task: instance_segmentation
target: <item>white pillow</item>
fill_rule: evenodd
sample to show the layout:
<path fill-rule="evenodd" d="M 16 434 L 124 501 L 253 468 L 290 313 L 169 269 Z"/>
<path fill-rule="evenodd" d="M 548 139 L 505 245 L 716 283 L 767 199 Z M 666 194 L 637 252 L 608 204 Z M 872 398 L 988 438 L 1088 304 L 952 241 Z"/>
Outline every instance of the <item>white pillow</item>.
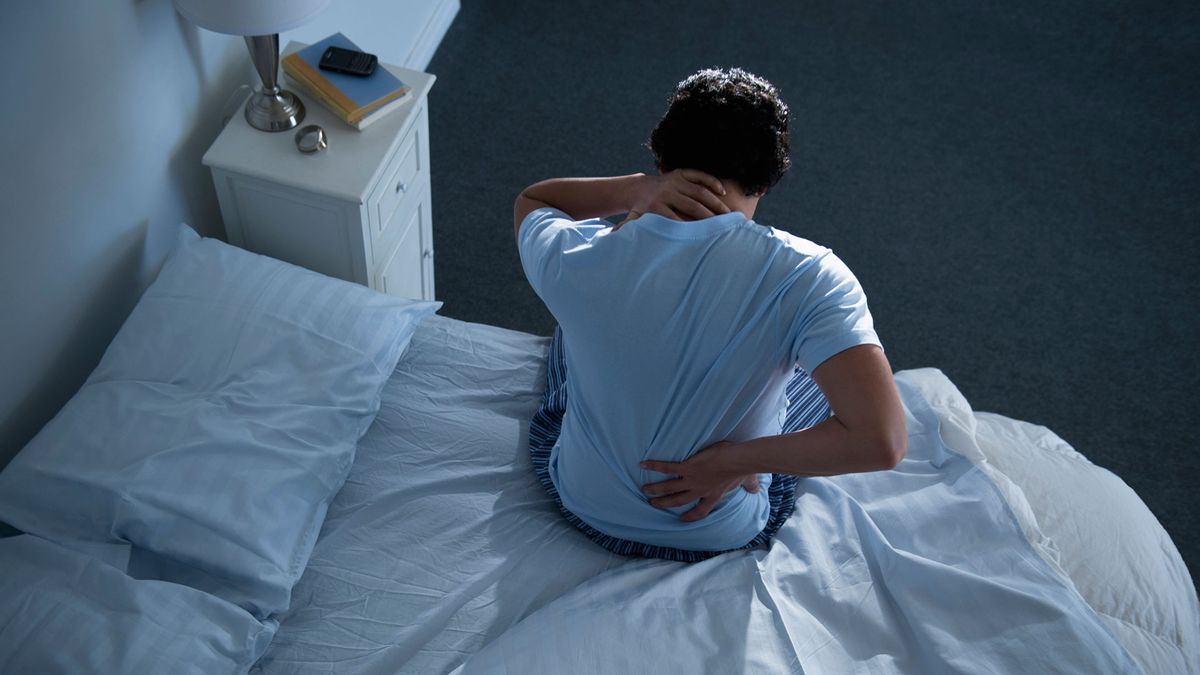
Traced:
<path fill-rule="evenodd" d="M 441 304 L 395 298 L 196 235 L 183 226 L 177 246 L 82 388 L 0 474 L 0 519 L 26 532 L 57 541 L 127 542 L 132 545 L 130 574 L 186 583 L 226 598 L 261 618 L 287 608 L 291 588 L 302 573 L 332 497 L 345 481 L 357 442 L 377 414 L 381 390 L 420 320 L 434 313 Z"/>
<path fill-rule="evenodd" d="M 979 423 L 979 442 L 989 461 L 1021 488 L 1036 512 L 1038 525 L 1061 553 L 1061 566 L 1084 598 L 1149 673 L 1200 673 L 1200 605 L 1187 567 L 1168 534 L 1139 496 L 1115 474 L 1092 463 L 1055 433 L 1045 427 L 995 414 L 975 413 Z"/>
<path fill-rule="evenodd" d="M 941 371 L 929 368 L 898 372 L 896 378 L 917 387 L 935 409 L 941 421 L 940 433 L 947 444 L 979 466 L 999 489 L 1033 547 L 1049 565 L 1069 581 L 1147 673 L 1198 673 L 1200 666 L 1200 606 L 1186 566 L 1169 536 L 1135 492 L 1114 474 L 1093 464 L 1048 428 L 990 413 L 973 411 L 964 397 Z"/>
<path fill-rule="evenodd" d="M 260 622 L 238 607 L 195 589 L 160 581 L 138 581 L 107 563 L 28 534 L 0 540 L 0 666 L 8 673 L 182 673 L 245 673 L 264 652 L 277 627 L 274 621 Z"/>

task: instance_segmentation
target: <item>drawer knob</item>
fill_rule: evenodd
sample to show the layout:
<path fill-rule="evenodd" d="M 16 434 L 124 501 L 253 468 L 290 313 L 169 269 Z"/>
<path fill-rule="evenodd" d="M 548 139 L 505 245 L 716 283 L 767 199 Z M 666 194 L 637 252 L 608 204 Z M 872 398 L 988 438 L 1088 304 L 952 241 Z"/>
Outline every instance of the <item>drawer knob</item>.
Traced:
<path fill-rule="evenodd" d="M 427 260 L 432 258 L 432 250 L 430 249 L 425 249 L 423 253 L 423 257 Z"/>
<path fill-rule="evenodd" d="M 396 184 L 395 189 L 395 193 L 407 192 L 407 184 L 403 181 L 401 181 Z"/>

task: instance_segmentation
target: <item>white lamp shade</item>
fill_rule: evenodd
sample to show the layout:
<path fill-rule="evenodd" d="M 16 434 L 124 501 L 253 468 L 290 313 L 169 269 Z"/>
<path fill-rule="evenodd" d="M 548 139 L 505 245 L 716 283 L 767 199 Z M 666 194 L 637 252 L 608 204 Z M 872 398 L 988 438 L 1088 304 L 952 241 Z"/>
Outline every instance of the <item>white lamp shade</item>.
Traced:
<path fill-rule="evenodd" d="M 296 28 L 313 18 L 329 4 L 331 0 L 173 0 L 179 13 L 192 22 L 211 31 L 242 36 L 272 35 Z"/>

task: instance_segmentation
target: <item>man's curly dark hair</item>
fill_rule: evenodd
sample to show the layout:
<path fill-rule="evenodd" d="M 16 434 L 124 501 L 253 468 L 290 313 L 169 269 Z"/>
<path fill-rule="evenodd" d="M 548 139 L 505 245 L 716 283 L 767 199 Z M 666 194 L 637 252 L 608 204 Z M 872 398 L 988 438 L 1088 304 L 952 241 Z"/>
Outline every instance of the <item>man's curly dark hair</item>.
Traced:
<path fill-rule="evenodd" d="M 765 79 L 738 68 L 701 70 L 679 83 L 670 97 L 668 109 L 653 131 L 647 144 L 663 172 L 681 168 L 698 169 L 716 177 L 736 181 L 748 196 L 763 194 L 777 183 L 790 167 L 789 109 L 780 97 L 777 89 Z"/>

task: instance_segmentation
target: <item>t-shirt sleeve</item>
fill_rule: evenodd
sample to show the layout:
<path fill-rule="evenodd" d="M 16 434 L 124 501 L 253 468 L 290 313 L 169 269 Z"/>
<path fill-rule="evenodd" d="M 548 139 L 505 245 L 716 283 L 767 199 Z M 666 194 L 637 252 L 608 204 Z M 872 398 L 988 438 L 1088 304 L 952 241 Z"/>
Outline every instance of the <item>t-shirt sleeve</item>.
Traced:
<path fill-rule="evenodd" d="M 607 221 L 600 219 L 576 221 L 563 211 L 548 206 L 531 211 L 521 223 L 518 233 L 518 250 L 524 272 L 535 292 L 545 300 L 544 288 L 555 279 L 561 271 L 564 256 L 573 249 L 588 245 L 597 234 L 612 226 Z"/>
<path fill-rule="evenodd" d="M 831 252 L 827 252 L 812 263 L 807 273 L 798 280 L 806 294 L 805 300 L 794 318 L 791 333 L 793 342 L 791 359 L 809 374 L 829 358 L 849 348 L 865 344 L 882 346 L 875 331 L 865 294 L 857 279 L 843 261 Z"/>

